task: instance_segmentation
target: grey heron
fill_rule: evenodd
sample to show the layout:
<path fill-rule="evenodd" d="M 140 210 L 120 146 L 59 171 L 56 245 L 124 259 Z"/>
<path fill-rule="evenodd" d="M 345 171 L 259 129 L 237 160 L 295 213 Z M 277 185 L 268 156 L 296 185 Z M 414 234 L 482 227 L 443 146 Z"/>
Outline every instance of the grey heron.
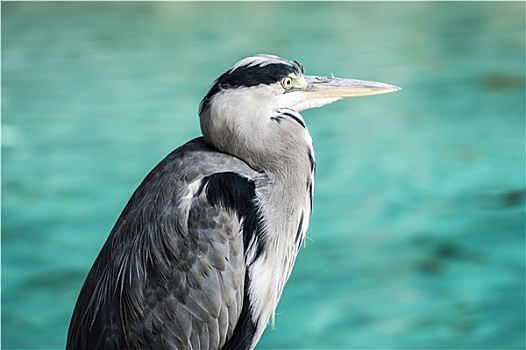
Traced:
<path fill-rule="evenodd" d="M 192 140 L 172 152 L 149 173 L 132 195 L 96 259 L 83 285 L 74 310 L 67 337 L 67 349 L 251 349 L 256 346 L 275 310 L 307 231 L 312 209 L 315 163 L 312 140 L 300 111 L 325 105 L 345 97 L 386 93 L 400 90 L 397 86 L 367 81 L 329 77 L 306 76 L 302 64 L 272 55 L 257 55 L 240 60 L 216 80 L 200 104 L 199 113 L 202 136 Z"/>

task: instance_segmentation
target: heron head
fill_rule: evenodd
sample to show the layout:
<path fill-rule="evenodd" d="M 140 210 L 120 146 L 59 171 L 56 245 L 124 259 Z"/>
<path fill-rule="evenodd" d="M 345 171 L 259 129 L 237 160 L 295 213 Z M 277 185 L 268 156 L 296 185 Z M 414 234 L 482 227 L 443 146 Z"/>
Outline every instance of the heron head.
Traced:
<path fill-rule="evenodd" d="M 262 54 L 242 59 L 215 81 L 201 103 L 199 111 L 202 132 L 207 142 L 226 152 L 233 141 L 241 138 L 237 148 L 260 141 L 267 149 L 273 146 L 270 141 L 274 138 L 284 138 L 289 134 L 294 137 L 301 132 L 300 127 L 306 130 L 303 120 L 297 112 L 310 108 L 322 106 L 346 97 L 380 94 L 400 90 L 396 86 L 380 83 L 360 80 L 331 77 L 307 76 L 302 65 L 296 61 L 287 60 L 277 56 Z M 278 128 L 274 124 L 269 122 L 275 115 L 284 109 L 291 110 L 300 122 L 299 126 L 285 123 Z"/>
<path fill-rule="evenodd" d="M 306 76 L 303 66 L 296 61 L 290 61 L 274 55 L 261 54 L 242 59 L 216 80 L 200 104 L 200 115 L 210 106 L 210 102 L 219 95 L 226 92 L 241 91 L 245 96 L 254 95 L 264 97 L 264 92 L 268 92 L 267 100 L 261 101 L 267 105 L 278 106 L 278 108 L 290 108 L 299 112 L 306 109 L 325 105 L 346 97 L 365 96 L 393 92 L 401 89 L 397 86 L 376 82 L 353 79 L 345 79 L 333 77 L 311 76 Z"/>

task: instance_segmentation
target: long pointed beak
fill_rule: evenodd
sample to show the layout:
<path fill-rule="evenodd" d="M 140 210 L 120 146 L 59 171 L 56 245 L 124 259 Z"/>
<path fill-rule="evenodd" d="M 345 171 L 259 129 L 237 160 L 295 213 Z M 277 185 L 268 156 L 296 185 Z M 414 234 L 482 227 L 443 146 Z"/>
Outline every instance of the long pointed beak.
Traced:
<path fill-rule="evenodd" d="M 299 98 L 291 106 L 298 111 L 322 106 L 336 101 L 346 97 L 363 96 L 388 93 L 400 90 L 401 88 L 396 86 L 377 82 L 329 77 L 305 76 L 295 81 L 293 87 L 290 91 Z"/>
<path fill-rule="evenodd" d="M 402 89 L 396 86 L 377 82 L 329 77 L 305 76 L 306 85 L 301 89 L 308 97 L 308 99 L 316 99 L 320 98 L 325 99 L 340 99 L 345 97 L 364 96 L 394 92 Z"/>

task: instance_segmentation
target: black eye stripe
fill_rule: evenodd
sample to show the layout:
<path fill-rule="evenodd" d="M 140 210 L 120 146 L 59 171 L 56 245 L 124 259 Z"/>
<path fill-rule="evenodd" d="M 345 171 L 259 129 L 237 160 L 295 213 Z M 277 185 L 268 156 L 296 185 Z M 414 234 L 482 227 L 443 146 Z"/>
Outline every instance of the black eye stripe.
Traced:
<path fill-rule="evenodd" d="M 230 71 L 224 74 L 219 78 L 218 82 L 222 84 L 226 84 L 230 87 L 239 87 L 243 86 L 245 87 L 256 86 L 262 84 L 271 84 L 280 81 L 292 73 L 299 73 L 298 67 L 284 64 L 270 64 L 263 66 L 250 66 L 240 67 L 231 72 Z"/>
<path fill-rule="evenodd" d="M 284 61 L 284 63 L 273 63 L 265 65 L 250 65 L 240 66 L 235 69 L 231 69 L 220 76 L 214 83 L 201 103 L 199 114 L 203 111 L 213 96 L 223 90 L 241 87 L 248 87 L 257 86 L 263 84 L 269 85 L 280 81 L 284 78 L 291 74 L 301 75 L 305 72 L 302 65 L 295 61 Z"/>

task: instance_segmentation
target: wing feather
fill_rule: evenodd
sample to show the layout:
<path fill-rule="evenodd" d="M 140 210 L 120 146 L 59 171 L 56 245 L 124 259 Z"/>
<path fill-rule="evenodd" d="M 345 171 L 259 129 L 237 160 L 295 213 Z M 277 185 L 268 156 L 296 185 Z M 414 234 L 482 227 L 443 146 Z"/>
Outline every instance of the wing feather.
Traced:
<path fill-rule="evenodd" d="M 219 349 L 232 338 L 241 317 L 247 318 L 245 284 L 246 269 L 244 256 L 246 232 L 254 230 L 244 225 L 248 208 L 254 207 L 254 185 L 247 174 L 255 177 L 255 172 L 243 163 L 230 156 L 219 154 L 206 146 L 200 137 L 172 153 L 152 171 L 135 192 L 121 215 L 94 264 L 81 291 L 69 329 L 67 349 L 200 349 Z M 185 170 L 193 161 L 196 165 Z"/>

